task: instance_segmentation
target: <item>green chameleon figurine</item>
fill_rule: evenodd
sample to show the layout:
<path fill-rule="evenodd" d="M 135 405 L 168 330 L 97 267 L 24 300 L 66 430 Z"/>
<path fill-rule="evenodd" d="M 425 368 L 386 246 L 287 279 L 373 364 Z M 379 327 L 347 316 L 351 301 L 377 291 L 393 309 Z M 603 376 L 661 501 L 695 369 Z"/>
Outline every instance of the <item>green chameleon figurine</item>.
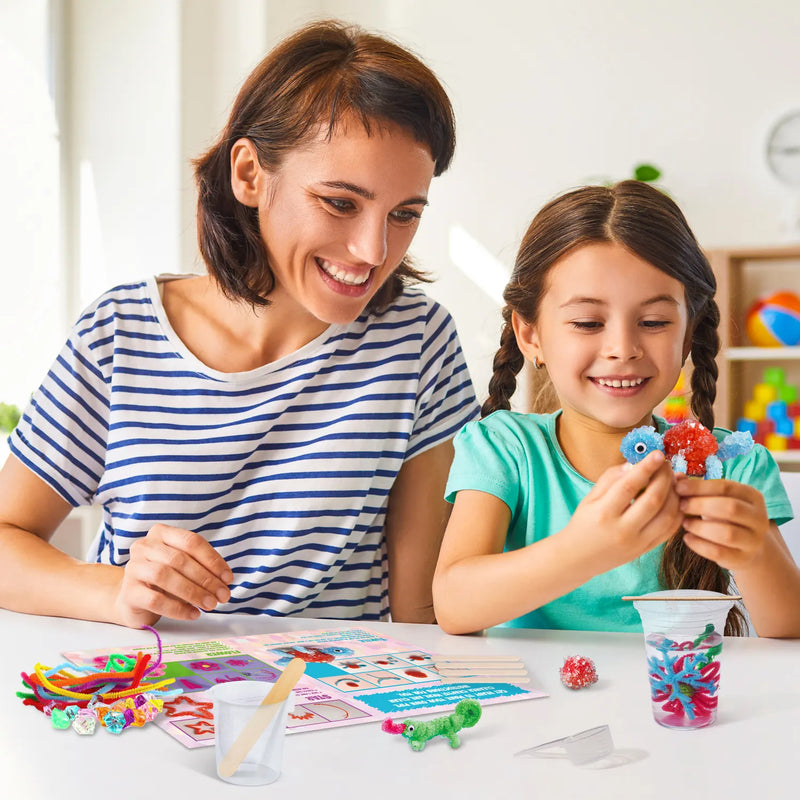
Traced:
<path fill-rule="evenodd" d="M 476 700 L 468 698 L 458 702 L 454 709 L 454 713 L 427 721 L 409 720 L 399 724 L 394 723 L 388 718 L 384 720 L 381 727 L 384 732 L 395 734 L 401 734 L 408 740 L 413 751 L 421 751 L 429 740 L 440 735 L 448 738 L 451 748 L 459 748 L 460 742 L 457 732 L 463 728 L 475 726 L 481 716 L 481 706 Z"/>

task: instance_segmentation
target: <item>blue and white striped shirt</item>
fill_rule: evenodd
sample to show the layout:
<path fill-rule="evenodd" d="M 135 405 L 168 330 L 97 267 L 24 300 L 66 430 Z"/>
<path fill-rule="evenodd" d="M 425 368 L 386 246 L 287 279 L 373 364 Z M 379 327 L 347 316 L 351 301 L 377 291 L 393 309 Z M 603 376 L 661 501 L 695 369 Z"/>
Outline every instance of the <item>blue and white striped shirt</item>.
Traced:
<path fill-rule="evenodd" d="M 408 289 L 382 313 L 365 313 L 350 325 L 334 325 L 295 353 L 252 371 L 227 374 L 210 369 L 189 352 L 171 328 L 160 300 L 156 278 L 110 290 L 84 312 L 9 441 L 13 453 L 71 504 L 102 504 L 105 520 L 88 557 L 93 561 L 124 566 L 131 543 L 158 522 L 193 530 L 209 540 L 235 573 L 230 602 L 217 606 L 218 611 L 384 620 L 388 615 L 388 569 L 383 531 L 389 492 L 400 468 L 407 459 L 449 439 L 479 411 L 453 322 L 448 312 L 417 289 Z"/>

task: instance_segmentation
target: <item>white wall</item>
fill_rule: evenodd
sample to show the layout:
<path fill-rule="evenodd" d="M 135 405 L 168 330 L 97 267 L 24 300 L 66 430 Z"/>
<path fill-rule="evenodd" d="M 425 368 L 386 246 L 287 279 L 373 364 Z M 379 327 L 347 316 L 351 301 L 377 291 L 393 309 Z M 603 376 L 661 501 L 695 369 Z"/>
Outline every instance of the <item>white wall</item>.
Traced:
<path fill-rule="evenodd" d="M 64 32 L 67 39 L 64 130 L 69 142 L 63 157 L 69 166 L 68 210 L 74 217 L 71 259 L 76 269 L 77 303 L 81 309 L 102 290 L 114 284 L 159 271 L 174 271 L 179 261 L 180 205 L 179 201 L 180 151 L 180 6 L 175 0 L 72 0 L 65 5 Z"/>
<path fill-rule="evenodd" d="M 66 321 L 62 300 L 67 279 L 60 269 L 61 231 L 59 225 L 60 187 L 58 130 L 48 71 L 48 29 L 46 0 L 4 0 L 0 5 L 0 188 L 0 373 L 0 402 L 23 404 L 40 379 L 61 342 Z M 0 443 L 1 459 L 4 443 Z"/>
<path fill-rule="evenodd" d="M 490 267 L 478 255 L 490 255 L 510 270 L 520 238 L 535 211 L 555 194 L 598 176 L 627 178 L 636 162 L 651 161 L 663 169 L 663 184 L 682 207 L 702 244 L 707 247 L 786 242 L 780 223 L 786 208 L 800 193 L 780 185 L 768 172 L 764 156 L 766 132 L 778 116 L 800 104 L 800 4 L 795 0 L 768 0 L 757 4 L 747 0 L 562 0 L 559 4 L 542 0 L 444 1 L 406 0 L 378 4 L 385 12 L 381 20 L 366 2 L 326 2 L 322 11 L 380 26 L 419 52 L 444 81 L 456 106 L 459 143 L 453 168 L 439 180 L 413 251 L 441 276 L 430 292 L 447 304 L 456 317 L 479 394 L 485 392 L 499 329 L 499 305 L 453 264 L 448 244 L 454 227 L 464 231 L 487 253 L 477 251 L 476 262 L 484 275 Z M 283 34 L 273 25 L 271 41 Z"/>
<path fill-rule="evenodd" d="M 85 297 L 116 281 L 163 270 L 196 269 L 189 160 L 208 144 L 220 127 L 239 82 L 268 46 L 312 16 L 337 16 L 388 32 L 417 51 L 437 71 L 451 93 L 459 121 L 459 143 L 453 168 L 433 185 L 432 201 L 413 249 L 420 262 L 440 276 L 431 292 L 455 314 L 478 391 L 484 393 L 499 330 L 497 292 L 532 213 L 554 194 L 598 176 L 627 177 L 635 163 L 648 159 L 663 168 L 665 186 L 684 209 L 704 246 L 776 243 L 784 239 L 779 220 L 793 194 L 769 175 L 763 155 L 767 129 L 779 115 L 800 104 L 800 4 L 795 0 L 650 0 L 565 0 L 557 4 L 540 0 L 316 0 L 64 0 L 70 28 L 71 164 L 90 164 L 95 195 L 79 185 L 70 206 L 83 226 L 75 254 Z M 61 327 L 58 299 L 44 289 L 62 280 L 55 261 L 47 281 L 38 278 L 55 327 Z M 17 329 L 30 331 L 30 303 L 12 309 Z M 453 233 L 461 236 L 462 250 L 450 253 Z M 35 327 L 42 337 L 54 338 L 39 319 Z M 463 267 L 477 271 L 478 282 L 464 274 Z"/>

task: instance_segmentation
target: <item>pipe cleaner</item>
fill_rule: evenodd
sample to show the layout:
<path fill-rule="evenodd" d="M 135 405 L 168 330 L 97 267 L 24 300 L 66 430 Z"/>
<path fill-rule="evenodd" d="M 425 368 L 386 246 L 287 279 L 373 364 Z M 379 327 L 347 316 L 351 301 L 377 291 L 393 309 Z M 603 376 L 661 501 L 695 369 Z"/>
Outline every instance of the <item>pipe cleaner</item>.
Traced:
<path fill-rule="evenodd" d="M 421 751 L 429 740 L 440 735 L 446 737 L 449 741 L 451 748 L 457 748 L 460 744 L 460 740 L 457 734 L 462 728 L 474 726 L 480 718 L 482 713 L 480 704 L 476 700 L 469 698 L 464 698 L 455 705 L 454 713 L 428 721 L 408 720 L 402 723 L 394 723 L 388 718 L 384 720 L 381 727 L 382 731 L 393 734 L 400 734 L 408 739 L 412 750 L 416 752 Z"/>
<path fill-rule="evenodd" d="M 661 450 L 670 462 L 674 471 L 684 473 L 689 476 L 710 479 L 722 478 L 722 461 L 749 452 L 754 442 L 749 432 L 738 431 L 729 434 L 719 443 L 711 431 L 695 420 L 687 420 L 671 427 L 662 435 L 651 426 L 643 426 L 633 429 L 623 438 L 620 448 L 623 455 L 629 463 L 636 464 L 654 450 Z"/>
<path fill-rule="evenodd" d="M 131 726 L 141 726 L 155 717 L 163 708 L 164 698 L 180 693 L 181 689 L 165 690 L 175 679 L 170 678 L 147 682 L 147 676 L 156 671 L 162 662 L 162 644 L 158 633 L 151 627 L 143 626 L 156 636 L 158 651 L 156 662 L 150 665 L 151 655 L 140 652 L 133 658 L 119 654 L 110 654 L 103 670 L 66 663 L 50 668 L 37 663 L 31 674 L 21 672 L 22 682 L 29 691 L 15 692 L 25 703 L 50 716 L 53 727 L 60 729 L 72 727 L 81 734 L 93 734 L 97 722 L 115 734 Z"/>

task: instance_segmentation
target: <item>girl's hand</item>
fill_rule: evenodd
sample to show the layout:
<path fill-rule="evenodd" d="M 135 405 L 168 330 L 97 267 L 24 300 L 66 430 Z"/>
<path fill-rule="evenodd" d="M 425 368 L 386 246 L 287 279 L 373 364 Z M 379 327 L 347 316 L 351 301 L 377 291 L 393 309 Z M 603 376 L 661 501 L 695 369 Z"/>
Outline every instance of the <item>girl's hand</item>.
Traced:
<path fill-rule="evenodd" d="M 135 541 L 130 547 L 130 560 L 124 568 L 122 582 L 115 603 L 117 616 L 122 624 L 133 627 L 154 623 L 162 616 L 183 620 L 195 619 L 200 616 L 200 609 L 213 610 L 219 602 L 227 602 L 231 596 L 228 585 L 233 579 L 233 574 L 224 560 L 204 538 L 188 530 L 157 524 L 142 538 Z"/>
<path fill-rule="evenodd" d="M 675 488 L 675 476 L 663 453 L 655 451 L 636 465 L 622 465 L 606 470 L 589 493 L 578 506 L 566 530 L 583 538 L 588 552 L 595 551 L 592 557 L 596 575 L 630 561 L 670 538 L 681 526 L 683 518 Z"/>
<path fill-rule="evenodd" d="M 681 508 L 684 514 L 685 543 L 691 550 L 729 570 L 741 569 L 753 564 L 763 551 L 770 525 L 763 496 L 757 489 L 745 484 L 729 480 L 707 480 L 691 479 L 679 474 L 676 490 L 681 498 Z"/>

